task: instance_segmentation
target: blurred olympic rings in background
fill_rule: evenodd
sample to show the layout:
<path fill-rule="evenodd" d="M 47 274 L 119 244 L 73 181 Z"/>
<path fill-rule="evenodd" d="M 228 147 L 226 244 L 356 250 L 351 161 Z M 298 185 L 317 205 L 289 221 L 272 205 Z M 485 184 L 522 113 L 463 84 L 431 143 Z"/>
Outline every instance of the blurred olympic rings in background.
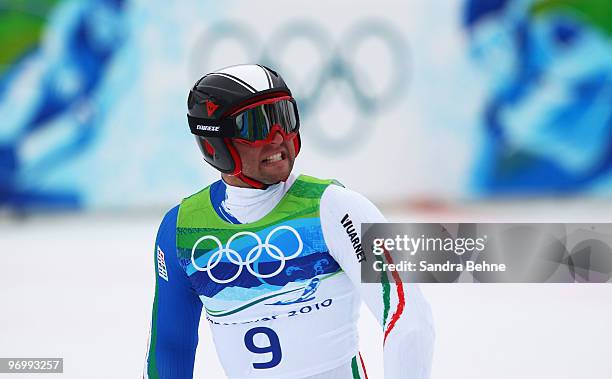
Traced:
<path fill-rule="evenodd" d="M 292 80 L 290 85 L 298 102 L 300 114 L 304 120 L 312 120 L 323 102 L 326 86 L 343 84 L 350 95 L 346 102 L 354 108 L 355 120 L 351 125 L 341 127 L 342 135 L 331 135 L 322 122 L 310 122 L 305 132 L 316 141 L 316 146 L 329 153 L 343 153 L 360 145 L 372 133 L 359 128 L 371 127 L 374 119 L 383 111 L 391 110 L 405 95 L 410 77 L 411 65 L 409 44 L 400 31 L 381 19 L 364 19 L 354 23 L 336 42 L 331 38 L 331 34 L 322 26 L 310 20 L 293 20 L 273 31 L 267 41 L 262 41 L 255 30 L 241 22 L 231 21 L 222 21 L 205 30 L 195 43 L 190 61 L 190 77 L 196 77 L 218 67 L 210 67 L 216 52 L 232 43 L 239 45 L 240 56 L 246 55 L 251 62 L 261 63 L 279 71 L 284 76 L 290 79 L 301 77 L 291 67 L 281 62 L 285 52 L 294 44 L 301 42 L 309 43 L 318 53 L 319 66 L 307 81 L 297 81 L 308 85 L 297 86 Z M 369 40 L 377 40 L 388 53 L 391 70 L 385 68 L 376 54 L 368 54 L 366 64 L 357 60 L 356 55 Z M 374 90 L 369 83 L 385 83 L 381 90 Z M 339 118 L 334 124 L 343 123 Z M 244 62 L 227 62 L 231 64 Z"/>

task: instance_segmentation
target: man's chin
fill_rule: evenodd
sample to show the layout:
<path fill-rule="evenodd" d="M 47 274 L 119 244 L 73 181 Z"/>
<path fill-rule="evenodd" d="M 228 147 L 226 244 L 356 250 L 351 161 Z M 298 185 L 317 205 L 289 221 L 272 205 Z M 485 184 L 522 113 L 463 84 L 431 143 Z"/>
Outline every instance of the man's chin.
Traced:
<path fill-rule="evenodd" d="M 268 185 L 272 185 L 277 183 L 286 181 L 288 179 L 289 175 L 290 174 L 285 174 L 287 175 L 277 175 L 266 177 L 265 179 L 261 180 L 261 182 Z"/>
<path fill-rule="evenodd" d="M 283 182 L 287 180 L 291 172 L 291 169 L 285 169 L 283 170 L 279 170 L 275 172 L 272 172 L 267 175 L 264 175 L 260 180 L 261 182 L 269 185 L 278 183 L 279 182 Z"/>
<path fill-rule="evenodd" d="M 260 173 L 262 177 L 261 181 L 262 183 L 271 184 L 277 183 L 281 181 L 286 181 L 292 171 L 293 165 L 288 162 L 278 162 L 282 164 L 271 165 L 267 167 L 261 167 Z"/>

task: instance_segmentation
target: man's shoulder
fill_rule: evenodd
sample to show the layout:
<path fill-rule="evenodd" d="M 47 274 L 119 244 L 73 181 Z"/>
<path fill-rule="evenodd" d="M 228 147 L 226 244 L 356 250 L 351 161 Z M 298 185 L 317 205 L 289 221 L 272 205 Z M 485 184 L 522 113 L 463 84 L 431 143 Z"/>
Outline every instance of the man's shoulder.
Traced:
<path fill-rule="evenodd" d="M 330 185 L 325 190 L 321 198 L 321 209 L 333 208 L 338 209 L 349 207 L 350 208 L 377 208 L 367 197 L 356 191 L 341 185 Z"/>
<path fill-rule="evenodd" d="M 294 176 L 304 182 L 326 185 L 321 198 L 321 204 L 328 203 L 334 203 L 341 202 L 339 203 L 354 202 L 356 205 L 363 204 L 371 205 L 372 203 L 362 194 L 354 190 L 348 188 L 340 181 L 334 178 L 324 179 L 304 174 Z"/>
<path fill-rule="evenodd" d="M 327 185 L 332 184 L 340 186 L 343 186 L 342 182 L 341 184 L 337 179 L 330 178 L 326 179 L 313 176 L 305 174 L 301 174 L 295 175 L 296 174 L 291 174 L 290 179 L 294 179 L 292 180 L 298 179 L 303 182 L 317 184 Z"/>
<path fill-rule="evenodd" d="M 178 215 L 180 204 L 176 205 L 166 212 L 161 222 L 159 229 L 162 230 L 166 230 L 170 228 L 174 229 L 175 227 L 176 229 L 176 223 Z"/>
<path fill-rule="evenodd" d="M 337 199 L 355 199 L 353 198 L 367 199 L 357 191 L 353 190 L 334 180 L 325 190 L 322 197 L 327 197 Z"/>

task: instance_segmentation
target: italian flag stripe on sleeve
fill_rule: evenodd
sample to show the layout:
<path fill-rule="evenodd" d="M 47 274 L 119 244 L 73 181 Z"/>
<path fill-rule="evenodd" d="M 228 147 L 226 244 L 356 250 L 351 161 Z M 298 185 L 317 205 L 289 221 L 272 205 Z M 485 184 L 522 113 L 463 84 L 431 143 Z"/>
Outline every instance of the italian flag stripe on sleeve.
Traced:
<path fill-rule="evenodd" d="M 386 325 L 383 342 L 383 346 L 389 334 L 399 319 L 405 307 L 405 298 L 402 281 L 397 271 L 393 271 L 392 274 L 393 280 L 396 288 L 398 299 L 398 303 L 389 323 L 386 323 L 390 308 L 390 283 L 388 278 L 386 272 L 382 275 L 381 280 L 383 287 L 384 315 L 383 320 L 383 328 Z M 394 263 L 388 251 L 385 250 L 384 257 L 387 262 L 391 264 Z"/>
<path fill-rule="evenodd" d="M 388 278 L 386 272 L 381 274 L 382 295 L 383 299 L 383 318 L 382 325 L 384 331 L 386 326 L 390 307 L 390 286 Z M 376 259 L 382 262 L 385 262 L 380 256 L 376 256 Z"/>
<path fill-rule="evenodd" d="M 364 363 L 361 353 L 358 353 L 358 356 L 353 357 L 351 363 L 352 375 L 353 379 L 368 379 L 368 378 Z"/>

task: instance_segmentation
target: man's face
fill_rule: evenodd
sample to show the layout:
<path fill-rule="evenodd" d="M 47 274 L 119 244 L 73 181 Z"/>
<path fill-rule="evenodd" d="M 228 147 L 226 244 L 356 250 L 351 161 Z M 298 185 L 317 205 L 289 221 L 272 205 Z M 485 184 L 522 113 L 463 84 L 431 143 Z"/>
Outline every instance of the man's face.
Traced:
<path fill-rule="evenodd" d="M 266 184 L 273 184 L 287 179 L 293 167 L 296 153 L 293 139 L 284 140 L 283 136 L 279 133 L 276 133 L 268 144 L 258 147 L 246 144 L 237 139 L 232 142 L 240 156 L 242 164 L 242 173 L 246 176 Z"/>

